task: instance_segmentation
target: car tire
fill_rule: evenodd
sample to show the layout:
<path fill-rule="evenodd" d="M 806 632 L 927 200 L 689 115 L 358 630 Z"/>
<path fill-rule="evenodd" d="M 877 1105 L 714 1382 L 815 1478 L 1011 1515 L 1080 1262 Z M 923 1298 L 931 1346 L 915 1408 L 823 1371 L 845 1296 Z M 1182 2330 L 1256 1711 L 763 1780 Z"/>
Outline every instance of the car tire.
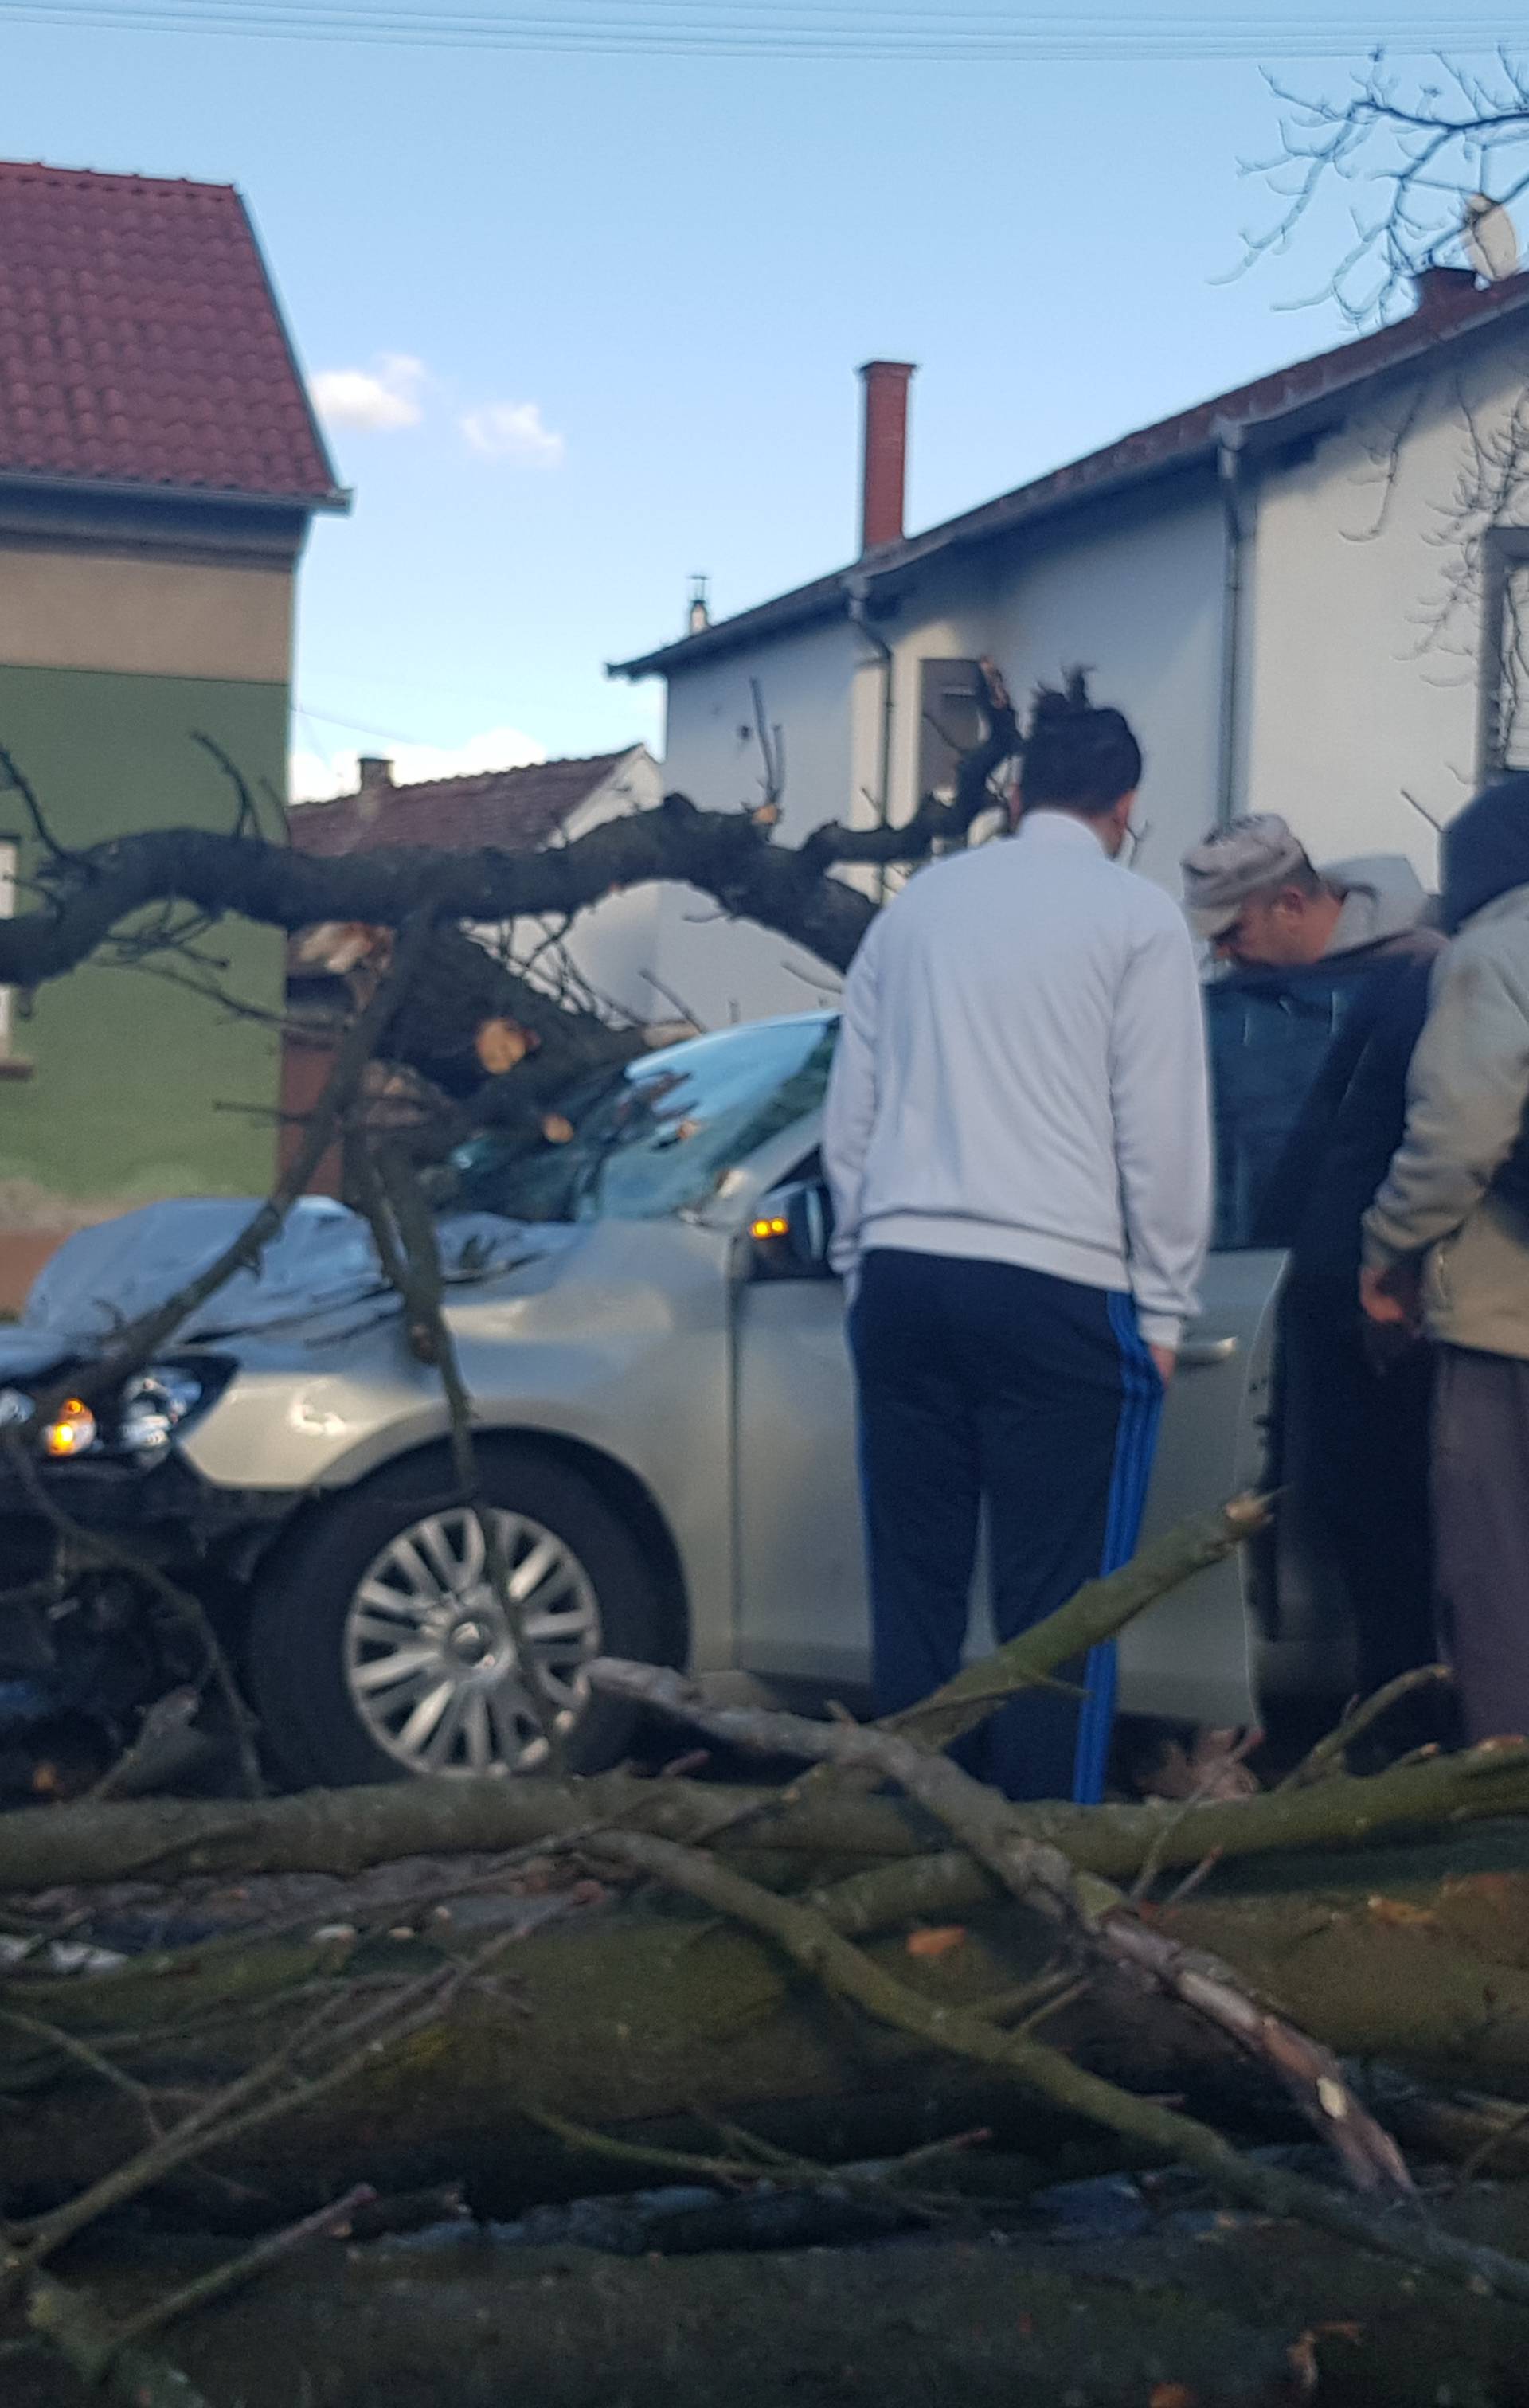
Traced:
<path fill-rule="evenodd" d="M 365 1582 L 375 1597 L 377 1567 L 414 1530 L 446 1523 L 454 1535 L 466 1525 L 444 1452 L 433 1451 L 385 1469 L 332 1500 L 314 1505 L 261 1568 L 247 1631 L 246 1677 L 269 1757 L 291 1786 L 342 1786 L 473 1770 L 466 1762 L 431 1766 L 381 1741 L 357 1692 L 356 1633 L 376 1624 L 358 1594 Z M 683 1661 L 674 1618 L 643 1545 L 588 1477 L 532 1445 L 479 1445 L 483 1503 L 507 1516 L 510 1533 L 525 1527 L 564 1550 L 594 1604 L 596 1627 L 587 1651 L 670 1665 Z M 564 1769 L 583 1774 L 608 1769 L 630 1752 L 641 1710 L 614 1698 L 586 1696 L 562 1734 Z M 534 1760 L 506 1768 L 502 1756 L 489 1770 L 537 1770 Z"/>

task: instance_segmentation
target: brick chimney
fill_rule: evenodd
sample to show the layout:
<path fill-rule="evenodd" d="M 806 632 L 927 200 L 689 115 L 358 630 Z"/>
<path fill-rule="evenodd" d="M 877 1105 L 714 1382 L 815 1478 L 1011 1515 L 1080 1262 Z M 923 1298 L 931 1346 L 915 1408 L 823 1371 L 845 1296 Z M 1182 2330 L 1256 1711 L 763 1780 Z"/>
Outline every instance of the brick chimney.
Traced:
<path fill-rule="evenodd" d="M 1450 314 L 1454 308 L 1473 295 L 1479 287 L 1475 270 L 1467 267 L 1428 265 L 1417 271 L 1414 279 L 1416 294 L 1415 314 L 1423 319 Z"/>
<path fill-rule="evenodd" d="M 388 795 L 393 791 L 393 764 L 391 758 L 384 756 L 358 756 L 358 818 L 368 824 L 377 818 Z"/>
<path fill-rule="evenodd" d="M 915 370 L 913 364 L 874 359 L 858 370 L 864 384 L 862 509 L 862 553 L 901 540 L 904 534 L 908 386 Z"/>

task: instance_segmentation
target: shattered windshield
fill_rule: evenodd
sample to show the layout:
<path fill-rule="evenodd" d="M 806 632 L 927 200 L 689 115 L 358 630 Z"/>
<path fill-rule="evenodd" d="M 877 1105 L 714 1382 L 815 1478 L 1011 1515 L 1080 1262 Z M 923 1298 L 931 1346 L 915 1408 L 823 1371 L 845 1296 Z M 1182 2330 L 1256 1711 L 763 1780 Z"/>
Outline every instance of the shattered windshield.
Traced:
<path fill-rule="evenodd" d="M 702 1206 L 732 1167 L 822 1102 L 832 1057 L 836 1024 L 816 1018 L 765 1022 L 695 1039 L 640 1059 L 563 1097 L 559 1111 L 570 1133 L 563 1141 L 545 1140 L 531 1147 L 492 1132 L 470 1141 L 452 1155 L 445 1201 L 457 1211 L 484 1211 L 531 1222 L 657 1218 Z"/>

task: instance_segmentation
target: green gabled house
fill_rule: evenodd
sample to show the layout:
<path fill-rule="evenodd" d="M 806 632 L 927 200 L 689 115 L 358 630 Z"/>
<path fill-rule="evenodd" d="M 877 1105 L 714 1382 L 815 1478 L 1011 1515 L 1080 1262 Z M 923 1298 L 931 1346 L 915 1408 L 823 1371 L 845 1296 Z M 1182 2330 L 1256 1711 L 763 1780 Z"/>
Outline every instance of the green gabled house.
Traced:
<path fill-rule="evenodd" d="M 273 835 L 285 794 L 295 572 L 313 513 L 345 509 L 243 200 L 229 187 L 0 163 L 0 742 L 36 788 L 56 838 L 73 847 L 153 824 L 232 825 L 235 798 L 197 734 L 221 746 L 269 803 Z M 36 1264 L 66 1230 L 129 1204 L 174 1193 L 246 1192 L 267 1183 L 274 1155 L 279 1044 L 274 1027 L 209 1006 L 161 976 L 154 962 L 94 964 L 29 996 L 0 990 L 0 1306 L 15 1302 Z M 226 924 L 215 938 L 230 991 L 276 1011 L 282 996 L 283 943 L 278 936 Z M 0 910 L 24 907 L 39 853 L 18 794 L 0 791 Z"/>

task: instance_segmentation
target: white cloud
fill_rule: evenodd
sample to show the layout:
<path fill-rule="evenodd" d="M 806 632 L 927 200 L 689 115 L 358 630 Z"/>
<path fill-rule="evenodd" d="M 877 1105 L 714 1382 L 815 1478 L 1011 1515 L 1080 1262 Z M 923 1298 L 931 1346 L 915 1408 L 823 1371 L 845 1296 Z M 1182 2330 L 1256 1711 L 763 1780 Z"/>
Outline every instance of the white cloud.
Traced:
<path fill-rule="evenodd" d="M 424 414 L 419 394 L 427 375 L 422 362 L 407 355 L 387 353 L 379 356 L 375 369 L 344 368 L 318 372 L 311 380 L 312 400 L 319 414 L 329 424 L 376 432 L 394 432 L 419 425 Z"/>
<path fill-rule="evenodd" d="M 380 738 L 367 750 L 391 758 L 394 782 L 401 785 L 429 780 L 533 765 L 547 759 L 546 748 L 521 730 L 503 726 L 484 731 L 454 748 L 417 744 L 388 744 Z M 293 751 L 289 761 L 290 792 L 293 801 L 315 801 L 355 791 L 359 781 L 358 752 L 350 749 L 327 755 L 309 750 Z"/>
<path fill-rule="evenodd" d="M 484 456 L 523 466 L 550 468 L 562 465 L 565 452 L 564 437 L 544 425 L 538 403 L 489 403 L 468 411 L 459 419 L 459 428 L 470 446 Z"/>

